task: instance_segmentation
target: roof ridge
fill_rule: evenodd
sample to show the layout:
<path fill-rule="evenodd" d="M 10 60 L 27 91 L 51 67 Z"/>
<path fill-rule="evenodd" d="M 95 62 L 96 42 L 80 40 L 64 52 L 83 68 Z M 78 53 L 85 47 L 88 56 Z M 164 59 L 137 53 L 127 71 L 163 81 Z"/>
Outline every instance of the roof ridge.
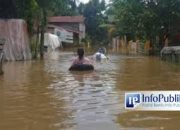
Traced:
<path fill-rule="evenodd" d="M 56 16 L 48 17 L 48 21 L 51 22 L 84 22 L 85 18 L 84 16 L 80 15 L 76 16 Z"/>

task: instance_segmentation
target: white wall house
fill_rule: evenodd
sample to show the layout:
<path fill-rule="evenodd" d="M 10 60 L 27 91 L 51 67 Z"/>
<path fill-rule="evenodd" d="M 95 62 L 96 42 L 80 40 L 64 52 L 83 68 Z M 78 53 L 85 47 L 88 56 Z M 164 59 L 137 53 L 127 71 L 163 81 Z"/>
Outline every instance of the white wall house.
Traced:
<path fill-rule="evenodd" d="M 68 36 L 69 35 L 70 40 L 68 40 L 64 42 L 71 43 L 72 43 L 70 39 L 72 38 L 71 37 L 71 33 L 72 35 L 73 33 L 73 44 L 77 39 L 80 43 L 81 39 L 85 38 L 85 25 L 84 20 L 86 19 L 82 16 L 56 16 L 52 17 L 49 17 L 48 20 L 48 32 L 50 32 L 54 33 L 55 29 L 58 30 L 64 34 L 68 34 L 68 35 L 65 36 Z M 61 38 L 63 38 L 62 36 Z"/>

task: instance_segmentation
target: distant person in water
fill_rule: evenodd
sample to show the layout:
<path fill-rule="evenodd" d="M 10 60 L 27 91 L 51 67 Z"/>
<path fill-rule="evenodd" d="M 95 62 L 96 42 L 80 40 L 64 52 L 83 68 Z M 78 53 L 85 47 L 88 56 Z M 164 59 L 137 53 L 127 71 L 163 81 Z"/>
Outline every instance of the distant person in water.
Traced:
<path fill-rule="evenodd" d="M 105 56 L 106 52 L 106 48 L 99 48 L 97 52 L 93 55 L 93 57 L 96 61 L 100 62 L 104 60 L 107 60 L 108 59 L 106 55 Z"/>
<path fill-rule="evenodd" d="M 91 61 L 87 58 L 84 56 L 84 49 L 82 48 L 78 48 L 77 50 L 77 54 L 78 56 L 75 60 L 74 58 L 73 65 L 87 64 L 92 65 Z"/>
<path fill-rule="evenodd" d="M 99 52 L 105 55 L 106 53 L 107 52 L 105 47 L 102 47 L 98 49 L 98 53 Z"/>

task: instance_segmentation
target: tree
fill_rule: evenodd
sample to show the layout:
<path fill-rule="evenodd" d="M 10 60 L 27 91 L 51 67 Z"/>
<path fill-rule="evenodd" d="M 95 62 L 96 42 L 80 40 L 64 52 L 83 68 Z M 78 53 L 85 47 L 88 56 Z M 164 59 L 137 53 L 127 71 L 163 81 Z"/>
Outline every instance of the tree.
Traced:
<path fill-rule="evenodd" d="M 87 34 L 90 38 L 94 44 L 97 43 L 103 42 L 105 37 L 106 37 L 107 33 L 107 31 L 106 29 L 101 27 L 100 25 L 106 23 L 106 17 L 104 16 L 105 6 L 105 1 L 103 0 L 102 1 L 98 0 L 92 0 L 90 1 L 86 4 L 84 4 L 80 3 L 78 9 L 80 14 L 82 14 L 86 19 L 85 18 L 86 32 Z"/>
<path fill-rule="evenodd" d="M 30 38 L 35 33 L 41 33 L 40 44 L 40 53 L 41 59 L 43 56 L 43 51 L 44 35 L 45 29 L 47 22 L 47 17 L 53 15 L 71 15 L 76 14 L 75 9 L 76 11 L 76 1 L 74 0 L 1 0 L 0 3 L 0 18 L 19 18 L 24 19 L 26 20 L 28 24 L 28 28 L 30 36 Z M 38 26 L 37 27 L 37 29 L 33 28 L 35 27 L 34 25 Z M 36 47 L 35 50 L 37 50 Z"/>
<path fill-rule="evenodd" d="M 40 46 L 40 54 L 41 58 L 43 58 L 43 54 L 44 50 L 43 52 L 44 44 L 44 38 L 45 28 L 47 23 L 47 19 L 48 11 L 52 13 L 53 15 L 55 14 L 60 15 L 62 10 L 63 9 L 59 7 L 63 7 L 67 12 L 68 10 L 70 15 L 70 13 L 72 14 L 74 14 L 70 12 L 74 12 L 75 15 L 76 13 L 76 0 L 65 0 L 67 1 L 61 0 L 36 0 L 39 6 L 41 13 L 41 22 L 40 31 L 41 29 L 40 33 L 41 31 Z M 69 13 L 65 12 L 67 13 L 66 15 Z M 54 7 L 54 11 L 53 9 Z"/>
<path fill-rule="evenodd" d="M 155 44 L 154 40 L 156 36 L 158 36 L 163 33 L 162 28 L 166 32 L 171 33 L 174 29 L 172 25 L 175 25 L 175 22 L 180 18 L 179 14 L 180 10 L 180 1 L 178 0 L 127 0 L 112 0 L 112 5 L 110 6 L 111 14 L 115 16 L 116 20 L 115 22 L 116 26 L 116 30 L 118 34 L 123 35 L 128 34 L 132 37 L 130 38 L 135 38 L 137 37 L 143 39 L 147 39 L 151 40 L 152 43 Z"/>
<path fill-rule="evenodd" d="M 53 4 L 52 5 L 48 11 L 48 15 L 53 15 L 57 16 L 55 15 L 67 16 L 76 15 L 77 13 L 77 11 L 76 0 L 54 0 Z"/>

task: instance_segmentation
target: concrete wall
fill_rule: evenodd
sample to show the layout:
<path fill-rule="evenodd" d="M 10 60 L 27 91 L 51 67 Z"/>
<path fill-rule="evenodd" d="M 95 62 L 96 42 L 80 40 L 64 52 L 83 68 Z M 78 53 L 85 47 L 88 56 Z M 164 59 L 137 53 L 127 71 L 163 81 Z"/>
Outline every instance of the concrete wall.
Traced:
<path fill-rule="evenodd" d="M 0 19 L 0 38 L 3 38 L 7 41 L 6 42 L 4 46 L 4 52 L 5 60 L 11 61 L 22 60 L 27 60 L 31 59 L 30 45 L 29 42 L 27 27 L 27 25 L 25 21 L 20 19 L 5 19 L 7 20 Z"/>

